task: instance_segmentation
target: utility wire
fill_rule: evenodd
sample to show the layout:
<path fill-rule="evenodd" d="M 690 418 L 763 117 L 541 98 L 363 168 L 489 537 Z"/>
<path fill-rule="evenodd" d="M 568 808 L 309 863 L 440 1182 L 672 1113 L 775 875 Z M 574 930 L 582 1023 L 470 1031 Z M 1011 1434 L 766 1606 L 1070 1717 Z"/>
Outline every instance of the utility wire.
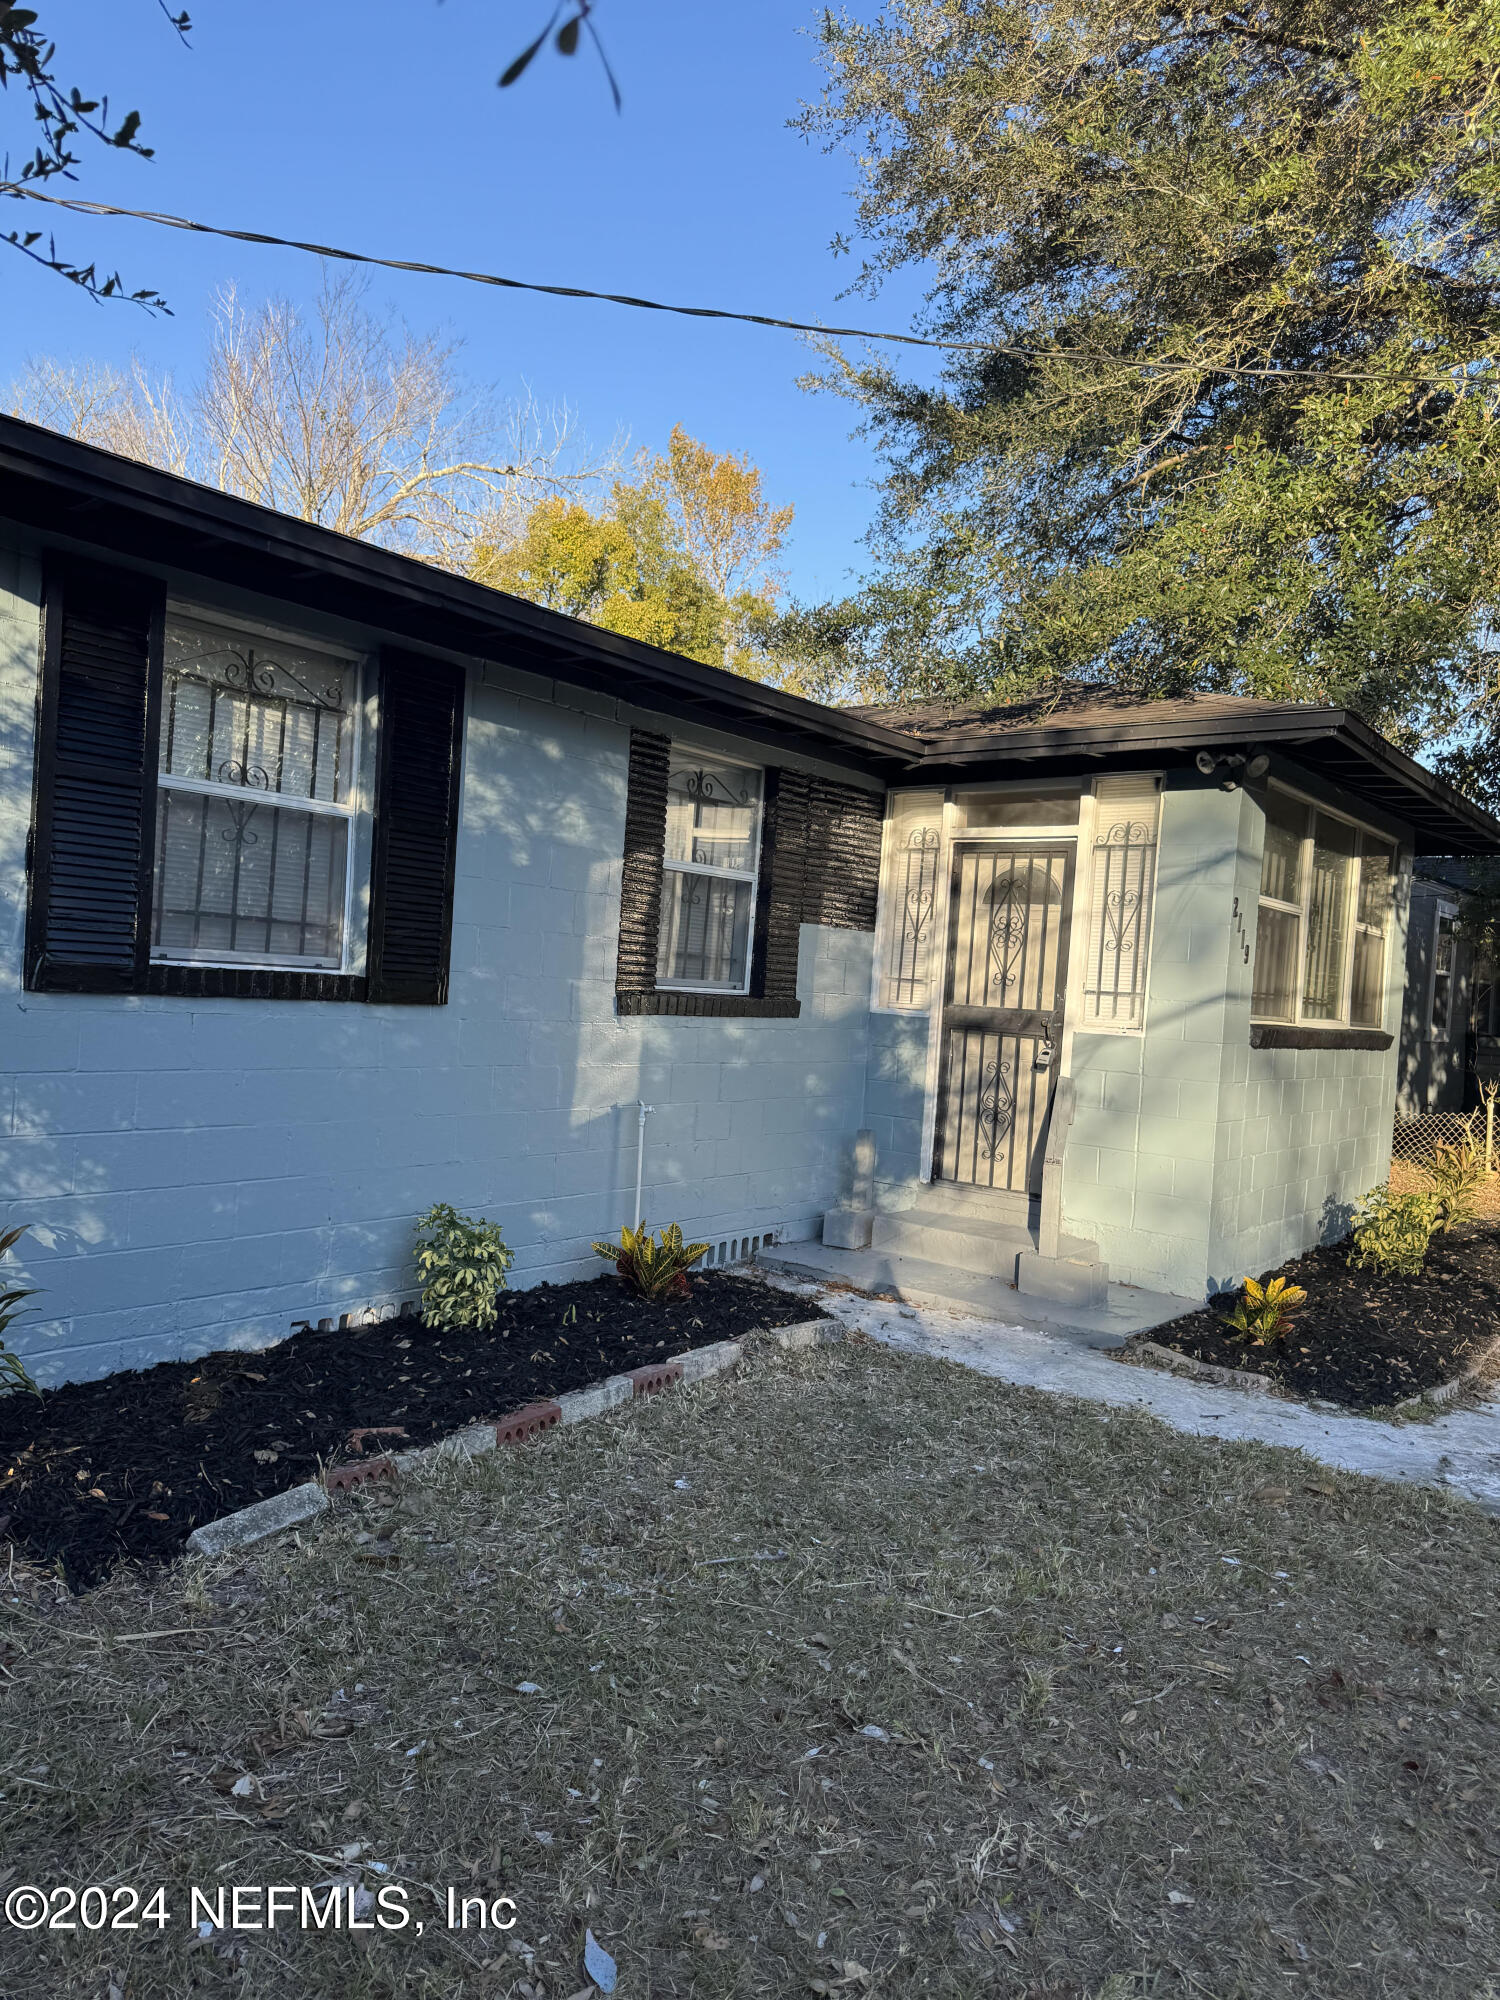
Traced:
<path fill-rule="evenodd" d="M 1102 363 L 1147 370 L 1166 368 L 1167 362 L 1077 348 L 1030 348 L 997 341 L 965 341 L 798 321 L 775 316 L 702 306 L 682 305 L 579 287 L 547 284 L 413 260 L 402 260 L 260 232 L 207 224 L 164 212 L 144 211 L 47 194 L 33 187 L 11 184 L 0 191 L 81 214 L 140 220 L 165 227 L 399 271 L 447 277 L 493 287 L 600 302 L 682 316 L 729 321 L 803 333 L 958 352 L 991 353 L 1025 361 L 1068 360 Z M 1232 377 L 1378 383 L 1404 382 L 1455 387 L 1455 370 L 1436 375 L 1276 366 L 1259 367 L 1206 363 L 1203 372 Z M 1476 357 L 1488 365 L 1495 357 Z"/>

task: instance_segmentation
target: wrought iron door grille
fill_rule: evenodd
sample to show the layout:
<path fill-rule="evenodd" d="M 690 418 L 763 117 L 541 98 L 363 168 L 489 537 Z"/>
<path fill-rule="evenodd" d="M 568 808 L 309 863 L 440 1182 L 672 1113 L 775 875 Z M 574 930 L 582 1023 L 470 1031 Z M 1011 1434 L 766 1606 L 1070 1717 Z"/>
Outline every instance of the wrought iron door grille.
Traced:
<path fill-rule="evenodd" d="M 935 1179 L 1028 1193 L 1038 1187 L 1061 1028 L 1073 870 L 1071 849 L 959 845 L 955 850 L 946 975 Z"/>

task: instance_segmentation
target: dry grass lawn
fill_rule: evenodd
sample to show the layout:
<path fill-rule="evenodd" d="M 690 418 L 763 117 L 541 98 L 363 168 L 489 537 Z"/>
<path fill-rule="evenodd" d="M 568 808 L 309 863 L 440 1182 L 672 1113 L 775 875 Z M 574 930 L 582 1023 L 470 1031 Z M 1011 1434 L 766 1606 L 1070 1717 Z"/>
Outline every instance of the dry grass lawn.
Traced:
<path fill-rule="evenodd" d="M 15 1579 L 1 1598 L 0 1884 L 167 1885 L 165 1931 L 0 1933 L 0 1992 L 9 2000 L 173 2000 L 189 1995 L 328 2000 L 566 2000 L 582 1991 L 584 1926 L 617 1958 L 621 1996 L 914 1995 L 1106 2000 L 1167 1996 L 1496 2000 L 1500 1525 L 1434 1494 L 1325 1473 L 1287 1452 L 1185 1439 L 1140 1416 L 1108 1413 L 864 1345 L 751 1362 L 739 1375 L 418 1483 L 238 1559 L 117 1581 L 79 1603 Z M 196 1940 L 187 1923 L 189 1886 L 310 1884 L 336 1879 L 406 1890 L 413 1922 L 401 1933 L 258 1931 Z M 442 1913 L 446 1887 L 516 1900 L 512 1933 L 449 1932 Z"/>

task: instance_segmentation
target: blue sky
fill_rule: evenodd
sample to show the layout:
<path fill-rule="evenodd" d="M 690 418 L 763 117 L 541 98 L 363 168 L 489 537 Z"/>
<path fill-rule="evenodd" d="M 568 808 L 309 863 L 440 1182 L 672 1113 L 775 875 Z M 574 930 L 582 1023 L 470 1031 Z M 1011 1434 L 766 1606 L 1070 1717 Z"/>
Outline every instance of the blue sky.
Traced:
<path fill-rule="evenodd" d="M 191 46 L 181 47 L 152 0 L 55 0 L 42 19 L 59 37 L 64 80 L 110 91 L 112 112 L 138 107 L 155 161 L 88 151 L 79 195 L 373 251 L 680 301 L 907 328 L 920 301 L 915 280 L 875 299 L 837 300 L 854 264 L 828 250 L 836 230 L 852 231 L 854 163 L 806 141 L 786 124 L 819 84 L 808 1 L 599 0 L 596 14 L 625 96 L 619 117 L 587 46 L 569 63 L 548 52 L 512 90 L 497 91 L 497 74 L 546 19 L 546 0 L 262 0 L 196 0 Z M 793 335 L 490 291 L 445 280 L 376 273 L 370 300 L 419 329 L 442 325 L 463 340 L 462 366 L 473 381 L 573 404 L 588 435 L 602 442 L 627 429 L 634 443 L 659 448 L 674 420 L 718 450 L 748 451 L 764 470 L 770 498 L 797 508 L 786 568 L 798 596 L 838 593 L 863 568 L 876 462 L 844 401 L 796 386 L 814 357 Z M 58 217 L 61 247 L 165 293 L 176 316 L 152 318 L 127 305 L 99 305 L 11 252 L 0 259 L 0 382 L 34 356 L 144 362 L 188 376 L 197 369 L 213 294 L 231 281 L 248 301 L 270 292 L 307 300 L 320 285 L 319 263 L 299 254 L 186 236 L 135 222 Z M 25 122 L 2 106 L 6 144 L 25 144 Z"/>

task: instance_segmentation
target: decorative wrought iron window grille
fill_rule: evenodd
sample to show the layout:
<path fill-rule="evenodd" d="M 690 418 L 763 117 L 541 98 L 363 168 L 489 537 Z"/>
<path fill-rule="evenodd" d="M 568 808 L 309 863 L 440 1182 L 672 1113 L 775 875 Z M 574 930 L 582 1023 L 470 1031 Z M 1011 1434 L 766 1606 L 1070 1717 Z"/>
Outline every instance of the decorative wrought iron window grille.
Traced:
<path fill-rule="evenodd" d="M 166 628 L 151 952 L 156 961 L 342 970 L 346 959 L 358 727 L 358 663 L 292 642 L 281 643 L 170 616 Z"/>
<path fill-rule="evenodd" d="M 943 844 L 943 794 L 935 791 L 894 794 L 887 828 L 881 883 L 874 1005 L 881 1010 L 926 1012 L 932 999 L 932 960 L 939 913 Z"/>
<path fill-rule="evenodd" d="M 749 986 L 761 833 L 763 774 L 759 769 L 707 758 L 684 746 L 673 746 L 667 784 L 667 816 L 657 974 L 658 987 L 744 994 Z"/>
<path fill-rule="evenodd" d="M 941 829 L 935 825 L 918 825 L 907 834 L 896 859 L 896 901 L 891 929 L 890 1004 L 903 1008 L 926 1006 L 928 994 L 927 964 L 931 927 L 935 914 L 941 850 Z"/>
<path fill-rule="evenodd" d="M 1095 831 L 1091 855 L 1088 946 L 1083 994 L 1083 1026 L 1096 1030 L 1136 1031 L 1143 1026 L 1158 845 L 1158 801 L 1154 779 L 1101 780 L 1096 796 Z"/>

